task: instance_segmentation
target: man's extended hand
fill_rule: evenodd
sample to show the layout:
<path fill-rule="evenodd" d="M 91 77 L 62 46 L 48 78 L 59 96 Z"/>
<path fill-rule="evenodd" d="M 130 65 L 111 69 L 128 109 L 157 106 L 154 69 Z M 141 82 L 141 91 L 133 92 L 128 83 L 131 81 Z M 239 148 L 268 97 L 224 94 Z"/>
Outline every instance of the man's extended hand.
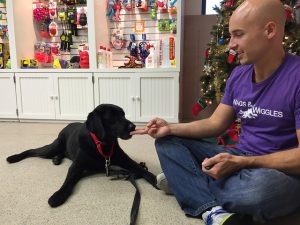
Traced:
<path fill-rule="evenodd" d="M 170 129 L 168 123 L 164 120 L 160 118 L 154 118 L 156 119 L 152 119 L 144 128 L 137 129 L 134 131 L 130 132 L 130 135 L 141 134 L 139 135 L 145 134 L 149 134 L 151 137 L 156 138 L 163 137 L 170 134 Z"/>
<path fill-rule="evenodd" d="M 243 168 L 243 161 L 244 157 L 240 156 L 233 155 L 228 153 L 221 153 L 209 158 L 205 159 L 202 163 L 202 168 L 203 172 L 216 179 L 218 179 L 226 177 Z"/>

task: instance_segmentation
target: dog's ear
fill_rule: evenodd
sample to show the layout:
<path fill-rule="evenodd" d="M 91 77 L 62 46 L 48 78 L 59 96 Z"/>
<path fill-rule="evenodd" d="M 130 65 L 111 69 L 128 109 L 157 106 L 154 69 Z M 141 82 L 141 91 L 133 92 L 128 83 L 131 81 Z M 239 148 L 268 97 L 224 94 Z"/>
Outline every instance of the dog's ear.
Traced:
<path fill-rule="evenodd" d="M 98 115 L 93 111 L 94 112 L 89 113 L 88 117 L 87 118 L 86 125 L 87 129 L 95 134 L 100 140 L 104 140 L 105 136 L 105 130 L 100 116 Z"/>

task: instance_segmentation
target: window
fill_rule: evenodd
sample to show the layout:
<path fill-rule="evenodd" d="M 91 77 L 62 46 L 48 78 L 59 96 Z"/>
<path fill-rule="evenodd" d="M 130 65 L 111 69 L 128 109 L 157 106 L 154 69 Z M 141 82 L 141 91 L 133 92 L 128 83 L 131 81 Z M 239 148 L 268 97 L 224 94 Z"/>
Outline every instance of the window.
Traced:
<path fill-rule="evenodd" d="M 213 8 L 216 6 L 218 6 L 219 8 L 221 0 L 202 0 L 202 15 L 208 15 L 217 14 L 214 10 Z"/>

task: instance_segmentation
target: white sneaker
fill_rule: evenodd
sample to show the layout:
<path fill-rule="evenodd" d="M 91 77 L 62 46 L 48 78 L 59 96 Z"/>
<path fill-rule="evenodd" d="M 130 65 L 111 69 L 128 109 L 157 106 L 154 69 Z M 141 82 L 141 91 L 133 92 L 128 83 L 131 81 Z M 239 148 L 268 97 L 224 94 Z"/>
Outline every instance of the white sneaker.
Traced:
<path fill-rule="evenodd" d="M 217 207 L 214 207 L 209 211 L 204 212 L 202 215 L 202 217 L 206 225 L 220 225 L 224 224 L 226 220 L 228 220 L 232 215 L 233 217 L 234 213 L 230 213 L 225 210 L 220 206 L 215 206 Z"/>
<path fill-rule="evenodd" d="M 161 190 L 165 192 L 167 194 L 173 194 L 168 184 L 168 182 L 164 174 L 165 173 L 161 173 L 156 176 L 157 183 L 157 187 Z"/>

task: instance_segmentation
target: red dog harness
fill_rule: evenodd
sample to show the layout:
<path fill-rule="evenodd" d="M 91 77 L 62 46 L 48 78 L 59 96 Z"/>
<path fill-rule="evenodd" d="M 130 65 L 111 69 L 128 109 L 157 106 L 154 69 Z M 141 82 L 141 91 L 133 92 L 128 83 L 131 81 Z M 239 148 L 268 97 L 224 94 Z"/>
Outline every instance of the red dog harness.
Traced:
<path fill-rule="evenodd" d="M 101 145 L 102 143 L 93 132 L 89 132 L 93 140 L 97 147 L 99 154 L 103 156 L 105 160 L 105 166 L 106 172 L 106 176 L 109 176 L 109 169 L 110 163 L 110 159 L 113 153 L 115 145 L 115 143 L 112 144 L 112 148 L 111 149 L 107 155 L 103 153 L 103 151 Z"/>

